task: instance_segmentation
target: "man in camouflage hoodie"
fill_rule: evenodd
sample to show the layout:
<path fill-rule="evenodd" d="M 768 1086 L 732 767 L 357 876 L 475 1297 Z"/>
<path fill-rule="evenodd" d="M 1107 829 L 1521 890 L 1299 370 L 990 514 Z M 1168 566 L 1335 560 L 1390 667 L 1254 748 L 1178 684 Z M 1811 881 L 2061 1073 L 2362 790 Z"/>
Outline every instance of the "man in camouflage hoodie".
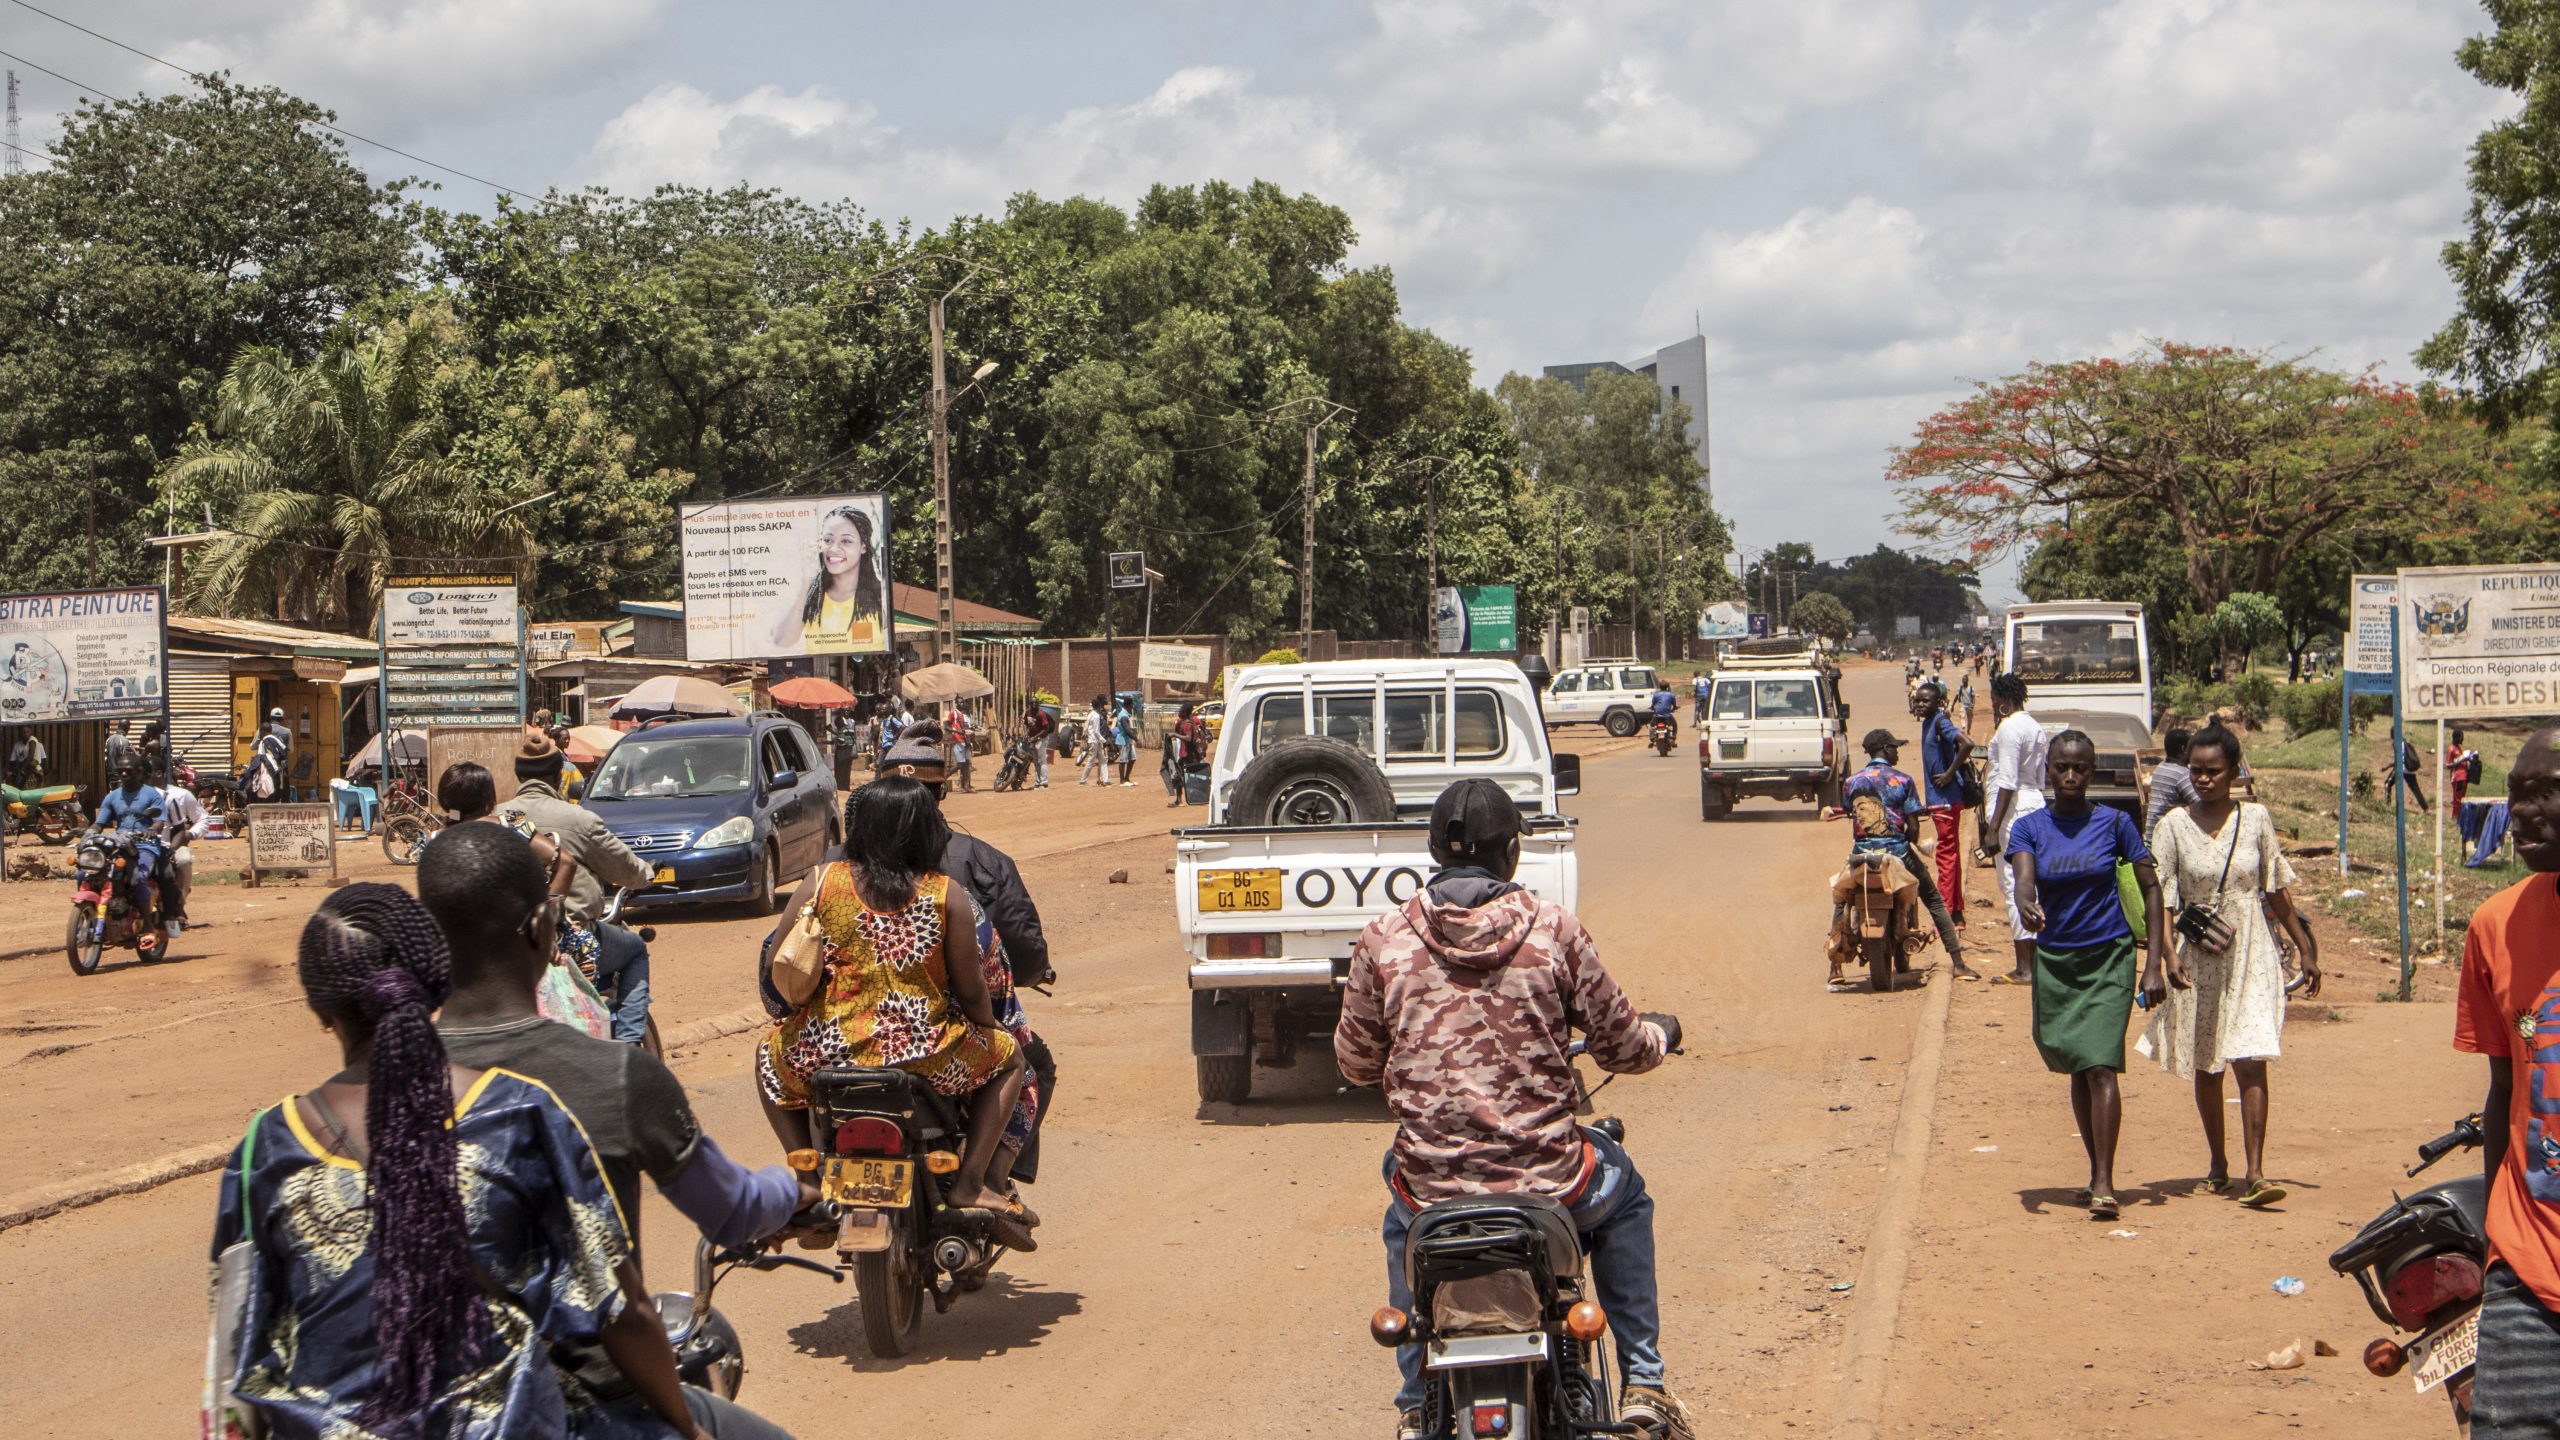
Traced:
<path fill-rule="evenodd" d="M 1675 1018 L 1639 1014 L 1601 965 L 1592 940 L 1573 915 L 1514 884 L 1523 825 L 1517 806 L 1495 782 L 1473 778 L 1444 791 L 1432 811 L 1430 845 L 1439 869 L 1425 890 L 1366 928 L 1352 958 L 1334 1049 L 1342 1074 L 1355 1085 L 1379 1084 L 1400 1125 L 1384 1166 L 1391 1194 L 1383 1225 L 1391 1306 L 1411 1310 L 1404 1270 L 1407 1235 L 1417 1208 L 1451 1197 L 1529 1191 L 1567 1204 L 1582 1235 L 1598 1300 L 1611 1319 L 1625 1382 L 1624 1418 L 1676 1437 L 1690 1434 L 1684 1409 L 1663 1390 L 1651 1198 L 1623 1147 L 1573 1120 L 1578 1092 L 1570 1055 L 1571 1029 L 1587 1033 L 1589 1057 L 1611 1072 L 1640 1073 L 1655 1068 L 1679 1039 Z M 1400 1347 L 1399 1437 L 1419 1436 L 1424 1393 L 1419 1347 Z"/>

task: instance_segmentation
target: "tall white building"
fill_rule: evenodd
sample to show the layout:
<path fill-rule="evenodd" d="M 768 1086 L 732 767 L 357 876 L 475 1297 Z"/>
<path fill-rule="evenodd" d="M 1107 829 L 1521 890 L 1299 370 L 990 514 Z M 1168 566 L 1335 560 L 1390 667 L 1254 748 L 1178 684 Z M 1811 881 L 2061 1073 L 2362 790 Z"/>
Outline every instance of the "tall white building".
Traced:
<path fill-rule="evenodd" d="M 1703 472 L 1700 483 L 1711 503 L 1713 498 L 1709 437 L 1708 379 L 1706 342 L 1701 333 L 1657 350 L 1651 358 L 1633 366 L 1606 361 L 1547 366 L 1542 373 L 1582 388 L 1592 373 L 1641 374 L 1653 380 L 1662 398 L 1683 403 L 1688 407 L 1687 436 Z"/>

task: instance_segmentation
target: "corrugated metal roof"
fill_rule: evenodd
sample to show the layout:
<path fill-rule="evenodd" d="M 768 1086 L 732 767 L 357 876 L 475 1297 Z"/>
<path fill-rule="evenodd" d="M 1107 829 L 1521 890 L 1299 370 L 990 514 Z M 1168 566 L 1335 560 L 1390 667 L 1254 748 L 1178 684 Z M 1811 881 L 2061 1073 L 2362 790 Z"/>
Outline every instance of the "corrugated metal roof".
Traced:
<path fill-rule="evenodd" d="M 200 642 L 209 641 L 225 645 L 252 647 L 261 653 L 300 654 L 341 659 L 364 659 L 378 656 L 379 646 L 372 638 L 307 630 L 267 621 L 179 614 L 172 614 L 166 623 L 173 638 Z"/>

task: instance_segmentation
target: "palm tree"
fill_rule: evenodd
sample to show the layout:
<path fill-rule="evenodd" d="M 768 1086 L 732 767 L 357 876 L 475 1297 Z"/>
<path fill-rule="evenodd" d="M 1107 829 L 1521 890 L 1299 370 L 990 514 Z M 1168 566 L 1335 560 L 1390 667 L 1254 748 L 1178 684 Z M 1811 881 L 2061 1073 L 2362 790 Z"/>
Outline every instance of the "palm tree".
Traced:
<path fill-rule="evenodd" d="M 308 363 L 263 346 L 240 353 L 220 385 L 213 435 L 191 443 L 163 477 L 164 491 L 185 510 L 207 502 L 236 537 L 215 543 L 188 582 L 192 600 L 220 614 L 267 613 L 277 619 L 355 631 L 370 626 L 386 575 L 404 569 L 438 569 L 433 557 L 520 554 L 531 539 L 523 516 L 499 517 L 513 498 L 447 461 L 450 426 L 438 401 L 443 388 L 471 367 L 447 310 L 422 306 L 407 318 L 335 342 Z"/>

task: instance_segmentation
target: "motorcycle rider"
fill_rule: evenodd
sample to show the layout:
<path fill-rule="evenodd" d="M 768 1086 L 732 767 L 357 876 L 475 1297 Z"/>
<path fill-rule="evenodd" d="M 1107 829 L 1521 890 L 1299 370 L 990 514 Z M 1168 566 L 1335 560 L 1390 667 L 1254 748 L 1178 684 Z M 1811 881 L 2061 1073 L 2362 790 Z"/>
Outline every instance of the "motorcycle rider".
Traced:
<path fill-rule="evenodd" d="M 1971 974 L 1963 959 L 1959 931 L 1931 873 L 1931 866 L 1917 854 L 1912 841 L 1925 811 L 1918 783 L 1897 768 L 1902 740 L 1881 726 L 1866 733 L 1861 742 L 1869 762 L 1843 782 L 1843 796 L 1856 836 L 1852 851 L 1881 851 L 1895 857 L 1916 880 L 1919 899 L 1933 920 L 1956 974 Z M 1839 960 L 1834 959 L 1833 980 L 1840 980 Z M 1835 925 L 1842 912 L 1835 906 Z"/>
<path fill-rule="evenodd" d="M 1023 987 L 1050 985 L 1056 978 L 1040 917 L 1014 861 L 984 841 L 953 827 L 940 868 L 968 889 L 1001 948 L 1019 998 Z M 914 728 L 883 756 L 877 775 L 911 778 L 921 783 L 938 804 L 948 797 L 948 786 L 937 729 L 929 723 Z M 1015 1162 L 1013 1174 L 1026 1182 L 1036 1179 L 1039 1151 L 1039 1129 L 1054 1107 L 1056 1071 L 1053 1054 L 1036 1031 L 1023 1047 L 1039 1097 L 1032 1136 Z M 796 917 L 805 897 L 796 893 L 783 916 Z"/>
<path fill-rule="evenodd" d="M 639 1254 L 641 1215 L 638 1179 L 645 1173 L 671 1203 L 717 1245 L 749 1244 L 779 1231 L 796 1211 L 819 1198 L 817 1190 L 780 1165 L 750 1170 L 728 1157 L 699 1124 L 681 1084 L 663 1062 L 638 1046 L 597 1038 L 539 1015 L 535 991 L 554 956 L 547 869 L 528 842 L 503 826 L 463 824 L 444 830 L 419 856 L 419 896 L 446 936 L 452 953 L 453 987 L 436 1020 L 452 1063 L 475 1068 L 502 1067 L 545 1083 L 585 1129 Z"/>
<path fill-rule="evenodd" d="M 604 919 L 609 890 L 645 885 L 653 872 L 594 812 L 564 799 L 560 787 L 566 757 L 547 737 L 528 733 L 522 740 L 513 766 L 520 786 L 515 796 L 500 808 L 500 817 L 509 824 L 524 823 L 547 835 L 579 864 L 579 872 L 568 893 L 568 909 L 597 932 L 600 952 L 597 965 L 599 988 L 619 985 L 612 1018 L 613 1039 L 637 1044 L 645 1037 L 649 1000 L 650 955 L 646 943 L 633 931 Z"/>
<path fill-rule="evenodd" d="M 148 914 L 152 903 L 153 877 L 159 865 L 163 847 L 160 842 L 166 811 L 161 791 L 144 783 L 140 761 L 129 754 L 114 770 L 116 785 L 100 800 L 87 833 L 92 835 L 111 830 L 134 838 L 136 857 L 132 872 L 132 902 L 137 908 L 137 917 Z"/>
<path fill-rule="evenodd" d="M 1457 1196 L 1527 1192 L 1550 1196 L 1570 1208 L 1588 1251 L 1597 1300 L 1611 1319 L 1624 1380 L 1622 1416 L 1656 1434 L 1691 1436 L 1686 1410 L 1663 1386 L 1651 1195 L 1622 1145 L 1572 1121 L 1580 1091 L 1570 1056 L 1569 1023 L 1586 1030 L 1590 1059 L 1614 1074 L 1651 1071 L 1679 1041 L 1679 1023 L 1668 1016 L 1640 1015 L 1601 964 L 1594 942 L 1572 914 L 1515 884 L 1523 824 L 1517 804 L 1494 781 L 1470 778 L 1445 790 L 1432 807 L 1429 844 L 1438 868 L 1426 889 L 1368 926 L 1355 946 L 1334 1045 L 1338 1066 L 1351 1084 L 1380 1086 L 1400 1125 L 1383 1165 L 1391 1193 L 1382 1226 L 1391 1306 L 1411 1310 L 1405 1275 L 1406 1239 L 1418 1208 Z M 1421 1437 L 1424 1389 L 1419 1350 L 1400 1346 L 1399 1440 Z"/>
<path fill-rule="evenodd" d="M 1656 687 L 1649 699 L 1653 719 L 1670 721 L 1676 730 L 1677 698 L 1668 681 L 1658 678 Z"/>

